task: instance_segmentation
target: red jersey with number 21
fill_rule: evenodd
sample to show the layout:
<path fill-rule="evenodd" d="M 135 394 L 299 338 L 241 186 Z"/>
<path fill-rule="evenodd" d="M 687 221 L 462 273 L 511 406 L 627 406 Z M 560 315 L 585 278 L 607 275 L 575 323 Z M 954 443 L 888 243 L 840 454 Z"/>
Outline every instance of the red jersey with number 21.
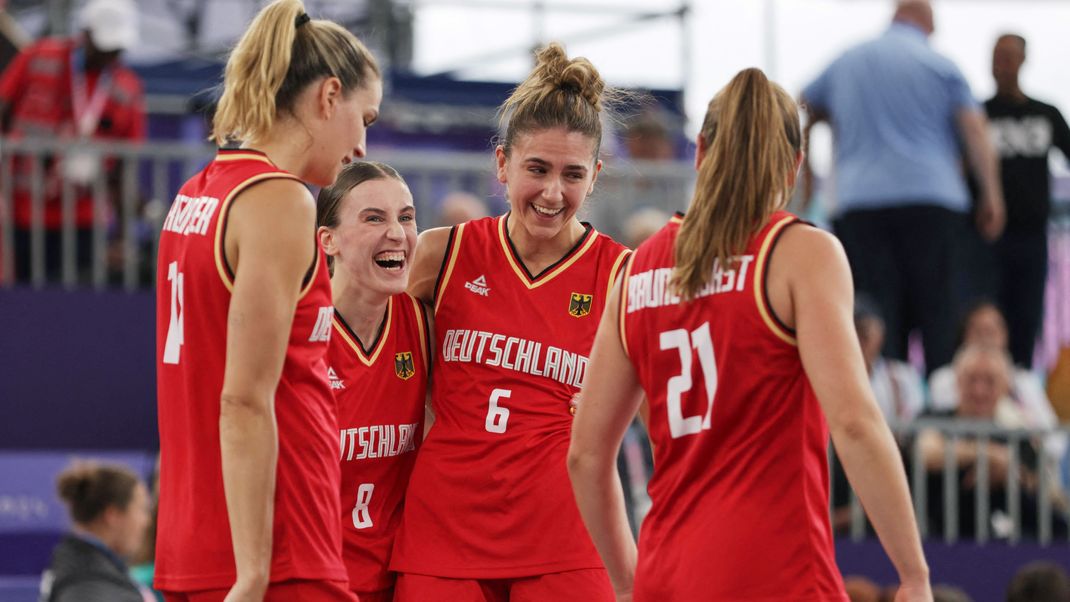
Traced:
<path fill-rule="evenodd" d="M 264 154 L 248 150 L 224 151 L 181 188 L 163 224 L 158 253 L 157 302 L 157 364 L 161 470 L 155 585 L 161 590 L 186 591 L 228 588 L 236 579 L 221 465 L 219 418 L 226 354 L 228 315 L 234 281 L 223 244 L 230 202 L 241 192 L 266 179 L 296 178 L 274 166 Z M 342 564 L 339 499 L 338 430 L 334 399 L 327 378 L 326 356 L 333 312 L 329 279 L 322 251 L 310 230 L 309 245 L 316 247 L 315 260 L 297 304 L 274 405 L 279 437 L 273 524 L 271 583 L 294 579 L 346 581 L 346 572 Z"/>
<path fill-rule="evenodd" d="M 802 366 L 794 333 L 775 318 L 766 296 L 765 277 L 772 248 L 785 228 L 799 220 L 787 212 L 777 212 L 749 243 L 732 270 L 716 266 L 708 285 L 691 302 L 681 303 L 668 286 L 674 265 L 673 251 L 682 218 L 676 217 L 636 251 L 626 271 L 621 297 L 621 337 L 650 405 L 649 430 L 655 453 L 655 470 L 648 488 L 653 505 L 641 528 L 635 590 L 635 601 L 762 600 L 847 601 L 835 562 L 828 507 L 827 425 Z"/>
<path fill-rule="evenodd" d="M 593 338 L 612 283 L 628 252 L 623 246 L 588 226 L 583 238 L 562 259 L 534 277 L 528 273 L 507 236 L 509 215 L 470 222 L 453 229 L 435 296 L 436 347 L 432 403 L 436 419 L 420 452 L 410 483 L 392 568 L 401 572 L 470 579 L 514 578 L 603 566 L 580 518 L 565 465 L 572 423 L 568 402 L 581 387 Z"/>

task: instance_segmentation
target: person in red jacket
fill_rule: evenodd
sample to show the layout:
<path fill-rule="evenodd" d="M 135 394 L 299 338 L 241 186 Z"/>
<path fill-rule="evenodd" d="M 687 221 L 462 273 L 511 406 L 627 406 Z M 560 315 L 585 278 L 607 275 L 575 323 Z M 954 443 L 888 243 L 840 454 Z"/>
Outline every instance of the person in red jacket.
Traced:
<path fill-rule="evenodd" d="M 93 262 L 93 227 L 106 228 L 111 216 L 97 216 L 93 200 L 95 182 L 105 181 L 111 205 L 119 200 L 119 162 L 92 154 L 80 146 L 93 141 L 137 141 L 145 138 L 145 107 L 141 81 L 134 71 L 122 64 L 120 55 L 138 41 L 138 9 L 132 0 L 92 0 L 82 12 L 83 35 L 72 38 L 47 38 L 30 45 L 19 53 L 0 78 L 0 124 L 5 135 L 18 139 L 66 139 L 72 148 L 61 156 L 46 156 L 39 166 L 41 177 L 41 209 L 34 209 L 34 161 L 28 156 L 14 156 L 13 171 L 15 278 L 22 282 L 31 279 L 34 248 L 32 230 L 43 227 L 44 278 L 57 281 L 61 276 L 63 249 L 62 227 L 67 218 L 75 227 L 75 267 L 84 272 Z M 65 215 L 62 204 L 63 188 L 70 185 L 74 200 L 73 215 Z"/>
<path fill-rule="evenodd" d="M 328 374 L 338 407 L 341 474 L 341 524 L 343 535 L 343 559 L 349 575 L 349 587 L 364 602 L 392 602 L 396 575 L 388 570 L 394 540 L 402 515 L 405 491 L 423 435 L 425 406 L 431 356 L 429 320 L 423 304 L 405 292 L 417 237 L 415 209 L 411 193 L 398 172 L 386 164 L 362 161 L 347 166 L 333 185 L 320 191 L 317 204 L 317 222 L 321 243 L 332 266 L 333 328 L 328 354 Z"/>
<path fill-rule="evenodd" d="M 847 601 L 836 563 L 829 519 L 827 452 L 829 432 L 848 475 L 898 572 L 902 583 L 897 600 L 931 600 L 928 573 L 897 448 L 871 392 L 852 320 L 852 287 L 846 258 L 836 239 L 781 210 L 788 201 L 802 154 L 798 109 L 791 97 L 756 68 L 740 72 L 710 103 L 697 143 L 698 176 L 692 205 L 637 249 L 608 305 L 594 345 L 589 377 L 578 409 L 568 464 L 580 510 L 611 576 L 619 601 L 778 600 Z M 648 427 L 654 450 L 654 472 L 648 488 L 653 503 L 640 531 L 638 552 L 627 524 L 615 469 L 616 450 L 644 395 L 649 402 Z"/>
<path fill-rule="evenodd" d="M 240 141 L 242 147 L 225 150 L 181 188 L 162 226 L 158 255 L 157 302 L 157 371 L 161 465 L 155 584 L 171 602 L 353 600 L 341 554 L 337 415 L 328 375 L 327 354 L 334 313 L 328 272 L 315 227 L 315 202 L 305 184 L 329 186 L 345 166 L 365 155 L 366 129 L 378 116 L 382 90 L 380 70 L 373 56 L 355 36 L 334 22 L 309 19 L 300 0 L 276 0 L 261 10 L 228 58 L 223 92 L 214 119 L 214 138 L 220 145 Z"/>

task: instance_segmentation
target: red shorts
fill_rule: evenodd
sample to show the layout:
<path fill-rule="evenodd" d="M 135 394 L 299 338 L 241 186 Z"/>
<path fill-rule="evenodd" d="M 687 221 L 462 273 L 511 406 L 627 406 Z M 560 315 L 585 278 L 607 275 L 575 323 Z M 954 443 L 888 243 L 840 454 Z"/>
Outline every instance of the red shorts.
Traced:
<path fill-rule="evenodd" d="M 303 602 L 357 602 L 357 596 L 349 591 L 347 582 L 342 582 L 311 580 L 291 580 L 270 584 L 264 598 L 264 602 L 291 602 L 299 600 Z M 189 592 L 163 592 L 165 602 L 220 602 L 224 600 L 230 588 L 223 589 L 203 590 Z"/>
<path fill-rule="evenodd" d="M 540 602 L 551 600 L 558 602 L 615 602 L 615 596 L 607 572 L 603 569 L 584 569 L 519 578 L 501 579 L 459 579 L 402 573 L 397 577 L 395 602 L 423 602 L 429 600 L 448 600 L 452 602 Z"/>

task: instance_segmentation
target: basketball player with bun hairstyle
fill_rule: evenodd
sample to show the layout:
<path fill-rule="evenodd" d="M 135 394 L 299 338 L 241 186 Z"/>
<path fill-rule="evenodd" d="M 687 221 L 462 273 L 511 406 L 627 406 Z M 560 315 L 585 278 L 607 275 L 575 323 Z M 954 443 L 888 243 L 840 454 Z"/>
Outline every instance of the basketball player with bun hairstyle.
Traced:
<path fill-rule="evenodd" d="M 365 155 L 366 128 L 378 117 L 382 79 L 375 59 L 358 39 L 335 23 L 309 19 L 300 0 L 276 0 L 260 11 L 233 51 L 225 68 L 224 91 L 214 118 L 214 140 L 222 145 L 240 141 L 240 148 L 225 150 L 181 188 L 163 225 L 158 254 L 157 362 L 161 473 L 155 585 L 171 600 L 352 600 L 341 555 L 337 418 L 325 363 L 333 313 L 328 272 L 315 232 L 316 204 L 304 183 L 329 186 L 345 165 Z"/>
<path fill-rule="evenodd" d="M 610 581 L 578 514 L 564 463 L 573 419 L 569 402 L 583 383 L 588 353 L 607 297 L 629 251 L 576 217 L 594 186 L 602 162 L 598 159 L 605 101 L 613 95 L 588 59 L 569 59 L 560 45 L 552 44 L 538 51 L 536 68 L 501 106 L 503 133 L 496 150 L 497 178 L 506 186 L 509 213 L 421 234 L 408 290 L 434 309 L 436 345 L 432 399 L 435 422 L 422 446 L 411 479 L 391 566 L 399 572 L 396 598 L 401 601 L 612 600 Z"/>
<path fill-rule="evenodd" d="M 836 239 L 784 212 L 802 156 L 798 109 L 788 94 L 759 70 L 747 68 L 711 100 L 697 143 L 697 182 L 691 206 L 636 250 L 608 305 L 594 345 L 589 377 L 578 409 L 568 464 L 579 507 L 609 572 L 619 600 L 848 600 L 835 561 L 828 506 L 827 444 L 829 435 L 902 581 L 896 600 L 932 600 L 928 575 L 899 453 L 871 392 L 852 320 L 853 290 L 846 257 Z M 622 437 L 644 395 L 650 401 L 648 426 L 655 452 L 655 470 L 648 488 L 653 503 L 641 529 L 638 552 L 629 530 L 614 463 Z"/>
<path fill-rule="evenodd" d="M 401 519 L 404 494 L 422 436 L 430 354 L 430 330 L 424 305 L 405 292 L 417 237 L 415 209 L 411 192 L 397 171 L 383 163 L 357 162 L 345 167 L 335 184 L 321 191 L 316 205 L 319 237 L 331 265 L 334 308 L 333 327 L 328 354 L 328 375 L 337 401 L 341 448 L 341 523 L 343 535 L 343 559 L 349 575 L 349 587 L 364 602 L 392 602 L 395 576 L 387 569 L 396 532 Z"/>

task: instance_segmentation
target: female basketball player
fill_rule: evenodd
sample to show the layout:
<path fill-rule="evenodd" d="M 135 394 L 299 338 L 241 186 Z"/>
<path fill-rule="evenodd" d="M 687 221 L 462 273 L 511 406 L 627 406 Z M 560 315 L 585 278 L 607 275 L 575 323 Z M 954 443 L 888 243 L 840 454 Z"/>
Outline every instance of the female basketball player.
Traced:
<path fill-rule="evenodd" d="M 581 386 L 598 317 L 628 250 L 576 218 L 602 167 L 598 159 L 605 84 L 587 59 L 569 59 L 558 44 L 539 51 L 535 69 L 503 105 L 504 134 L 496 153 L 498 178 L 506 187 L 510 213 L 420 235 L 409 291 L 435 309 L 436 349 L 432 398 L 435 423 L 423 445 L 411 479 L 392 565 L 399 573 L 396 599 L 470 601 L 499 600 L 613 600 L 610 583 L 571 496 L 565 462 L 572 417 L 568 402 Z"/>
<path fill-rule="evenodd" d="M 901 577 L 898 600 L 931 600 L 928 577 L 899 455 L 870 390 L 852 321 L 852 284 L 843 251 L 835 239 L 781 210 L 788 200 L 802 153 L 797 108 L 789 96 L 756 68 L 742 71 L 711 101 L 698 141 L 696 191 L 687 215 L 675 218 L 636 251 L 602 321 L 574 430 L 568 463 L 579 506 L 612 578 L 619 599 L 634 600 L 847 600 L 835 561 L 829 519 L 826 445 L 829 431 L 848 474 Z M 650 402 L 648 427 L 654 445 L 655 469 L 649 488 L 653 505 L 642 527 L 638 556 L 626 522 L 615 469 L 616 449 L 644 394 Z"/>
<path fill-rule="evenodd" d="M 349 585 L 362 602 L 392 602 L 395 576 L 387 570 L 393 542 L 401 517 L 404 494 L 422 436 L 430 354 L 429 327 L 423 304 L 404 292 L 417 236 L 413 197 L 399 174 L 391 166 L 372 162 L 356 162 L 345 167 L 335 184 L 321 191 L 317 203 L 317 220 L 321 244 L 333 265 L 331 281 L 335 311 L 328 355 L 328 373 L 338 406 L 341 449 L 343 559 L 349 574 Z"/>
<path fill-rule="evenodd" d="M 309 19 L 300 0 L 277 0 L 261 10 L 230 56 L 212 134 L 218 143 L 242 140 L 242 149 L 220 151 L 215 160 L 183 186 L 164 222 L 159 251 L 157 355 L 161 472 L 156 584 L 172 600 L 350 600 L 341 554 L 337 420 L 325 362 L 333 315 L 328 272 L 316 239 L 315 202 L 303 184 L 330 185 L 344 165 L 365 154 L 365 130 L 376 118 L 381 97 L 381 80 L 375 59 L 353 35 L 334 23 Z"/>

